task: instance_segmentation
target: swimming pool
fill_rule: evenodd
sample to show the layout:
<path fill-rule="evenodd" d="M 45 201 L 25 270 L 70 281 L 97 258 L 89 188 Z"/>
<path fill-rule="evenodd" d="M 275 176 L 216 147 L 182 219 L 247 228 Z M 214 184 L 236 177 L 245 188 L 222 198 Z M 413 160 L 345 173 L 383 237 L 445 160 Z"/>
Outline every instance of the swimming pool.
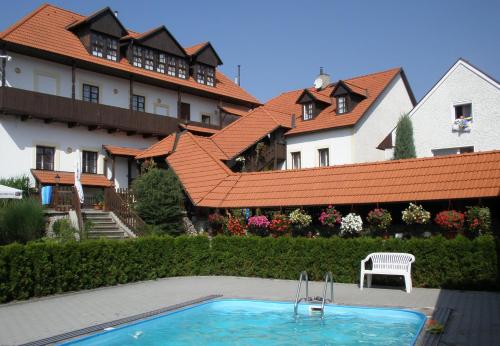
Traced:
<path fill-rule="evenodd" d="M 360 345 L 413 345 L 425 321 L 425 316 L 418 312 L 394 309 L 326 305 L 324 319 L 317 313 L 311 313 L 308 304 L 300 304 L 296 318 L 293 312 L 294 303 L 263 301 L 223 299 L 204 303 L 172 312 L 66 343 L 63 345 L 220 345 Z"/>

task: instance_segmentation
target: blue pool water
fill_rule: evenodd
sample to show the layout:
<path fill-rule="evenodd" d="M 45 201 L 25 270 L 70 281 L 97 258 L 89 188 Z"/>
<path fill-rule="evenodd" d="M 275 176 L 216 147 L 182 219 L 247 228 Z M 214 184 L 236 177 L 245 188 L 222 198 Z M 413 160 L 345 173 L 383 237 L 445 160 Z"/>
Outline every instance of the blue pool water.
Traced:
<path fill-rule="evenodd" d="M 241 300 L 216 300 L 166 314 L 67 343 L 64 345 L 220 345 L 385 345 L 413 345 L 425 321 L 425 316 L 417 312 L 395 309 L 352 307 L 331 305 L 325 306 L 325 315 L 323 320 L 319 314 L 309 312 L 309 305 L 300 304 L 298 316 L 294 318 L 293 303 Z"/>

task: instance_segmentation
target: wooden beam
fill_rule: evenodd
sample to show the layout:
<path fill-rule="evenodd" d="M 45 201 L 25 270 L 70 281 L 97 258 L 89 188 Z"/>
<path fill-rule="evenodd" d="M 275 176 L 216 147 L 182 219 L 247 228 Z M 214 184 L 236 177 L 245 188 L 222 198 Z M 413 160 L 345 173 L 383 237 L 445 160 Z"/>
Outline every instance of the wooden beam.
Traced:
<path fill-rule="evenodd" d="M 141 136 L 146 139 L 147 138 L 153 137 L 151 136 L 153 135 L 149 133 L 145 133 Z"/>
<path fill-rule="evenodd" d="M 75 62 L 73 62 L 72 65 L 72 99 L 75 100 L 76 96 L 76 85 L 75 87 L 76 79 L 76 71 Z"/>
<path fill-rule="evenodd" d="M 53 119 L 51 118 L 47 118 L 49 119 L 44 119 L 44 123 L 47 124 L 49 124 L 53 122 Z"/>
<path fill-rule="evenodd" d="M 29 115 L 21 115 L 21 121 L 23 121 L 23 122 L 27 120 L 33 118 Z"/>
<path fill-rule="evenodd" d="M 68 128 L 72 128 L 78 125 L 78 123 L 76 122 L 68 122 L 67 125 Z"/>
<path fill-rule="evenodd" d="M 107 133 L 110 134 L 117 132 L 117 129 L 115 128 L 111 128 L 107 130 Z"/>
<path fill-rule="evenodd" d="M 136 134 L 136 131 L 127 131 L 126 134 L 127 136 L 131 136 Z"/>
<path fill-rule="evenodd" d="M 91 125 L 89 126 L 88 127 L 88 131 L 93 131 L 99 128 L 98 127 L 97 125 Z"/>

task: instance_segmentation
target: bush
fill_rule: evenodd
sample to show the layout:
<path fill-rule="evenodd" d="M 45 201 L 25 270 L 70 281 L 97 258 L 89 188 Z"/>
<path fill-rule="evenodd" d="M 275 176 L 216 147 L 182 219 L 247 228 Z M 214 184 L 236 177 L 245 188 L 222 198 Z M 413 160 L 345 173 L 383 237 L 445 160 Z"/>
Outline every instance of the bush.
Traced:
<path fill-rule="evenodd" d="M 74 228 L 71 224 L 70 220 L 66 218 L 62 218 L 55 221 L 53 225 L 53 230 L 56 237 L 56 240 L 61 242 L 76 241 L 75 234 L 76 233 L 78 233 L 78 230 Z"/>
<path fill-rule="evenodd" d="M 15 200 L 7 202 L 0 210 L 0 244 L 6 244 L 14 242 L 26 243 L 26 242 L 37 239 L 43 236 L 45 223 L 43 210 L 39 203 L 33 199 L 23 199 L 21 200 Z"/>
<path fill-rule="evenodd" d="M 355 283 L 359 281 L 360 261 L 370 253 L 383 251 L 394 252 L 408 252 L 415 255 L 416 261 L 412 267 L 413 286 L 426 287 L 439 287 L 465 289 L 490 289 L 495 287 L 497 271 L 497 258 L 493 236 L 486 235 L 470 240 L 460 236 L 452 240 L 447 240 L 440 236 L 427 239 L 398 240 L 392 239 L 384 241 L 380 238 L 361 238 L 343 239 L 338 237 L 313 239 L 284 237 L 236 237 L 216 236 L 210 244 L 209 238 L 183 236 L 175 238 L 169 236 L 138 238 L 121 241 L 103 240 L 91 240 L 80 243 L 74 242 L 60 243 L 54 242 L 21 244 L 13 244 L 0 247 L 0 303 L 12 300 L 139 281 L 174 276 L 213 275 L 228 275 L 296 280 L 301 270 L 307 270 L 311 280 L 322 280 L 325 271 L 332 271 L 335 282 Z"/>
<path fill-rule="evenodd" d="M 413 131 L 412 122 L 408 114 L 404 114 L 406 115 L 401 116 L 398 122 L 396 129 L 396 134 L 394 154 L 394 160 L 403 159 L 414 158 L 416 157 L 416 153 L 413 136 Z"/>
<path fill-rule="evenodd" d="M 491 228 L 491 215 L 489 207 L 472 206 L 468 206 L 466 211 L 465 216 L 467 223 L 467 231 L 470 233 L 475 235 L 480 234 L 485 234 L 490 232 Z"/>
<path fill-rule="evenodd" d="M 153 168 L 133 181 L 133 188 L 137 201 L 135 205 L 135 209 L 144 221 L 148 224 L 157 226 L 166 233 L 174 235 L 179 233 L 182 228 L 181 221 L 183 213 L 183 194 L 181 186 L 177 178 L 171 170 L 165 170 Z"/>

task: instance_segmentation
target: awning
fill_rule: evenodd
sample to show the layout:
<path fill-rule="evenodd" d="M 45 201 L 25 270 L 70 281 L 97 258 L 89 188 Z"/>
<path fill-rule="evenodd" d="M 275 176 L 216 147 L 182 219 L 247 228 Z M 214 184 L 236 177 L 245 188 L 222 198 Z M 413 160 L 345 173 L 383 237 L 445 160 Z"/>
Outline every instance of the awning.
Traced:
<path fill-rule="evenodd" d="M 0 185 L 0 199 L 22 199 L 22 190 L 2 185 Z"/>
<path fill-rule="evenodd" d="M 103 148 L 111 155 L 117 156 L 134 157 L 141 153 L 144 149 L 139 149 L 135 148 L 118 146 L 110 145 L 103 145 Z"/>
<path fill-rule="evenodd" d="M 55 171 L 37 170 L 32 169 L 31 172 L 38 183 L 44 184 L 55 185 L 53 184 L 66 185 L 74 185 L 75 181 L 74 172 L 59 171 Z M 114 186 L 112 185 L 114 184 L 103 175 L 99 174 L 95 174 L 81 173 L 81 182 L 83 186 L 108 187 Z M 56 176 L 60 176 L 57 182 Z"/>

